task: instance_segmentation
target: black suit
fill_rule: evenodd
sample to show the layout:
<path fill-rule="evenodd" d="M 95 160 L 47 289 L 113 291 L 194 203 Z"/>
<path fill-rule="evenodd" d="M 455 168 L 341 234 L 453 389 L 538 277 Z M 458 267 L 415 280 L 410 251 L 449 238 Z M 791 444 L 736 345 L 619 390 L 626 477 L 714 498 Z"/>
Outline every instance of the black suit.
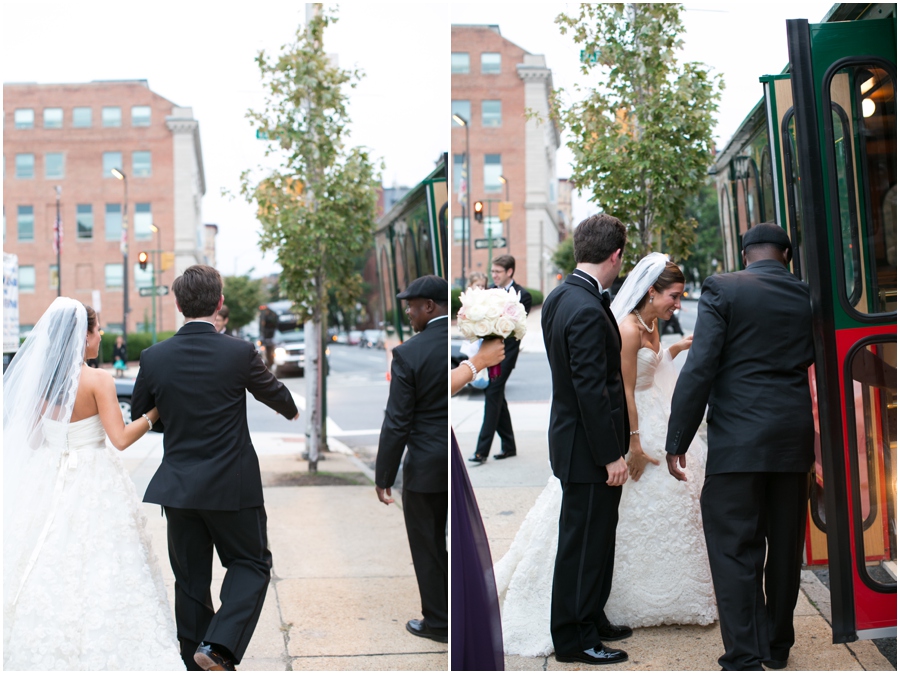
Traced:
<path fill-rule="evenodd" d="M 563 493 L 551 609 L 551 631 L 556 653 L 571 654 L 595 647 L 601 640 L 597 629 L 609 624 L 603 609 L 610 593 L 615 553 L 615 537 L 621 488 L 608 486 L 606 466 L 624 456 L 628 448 L 629 426 L 620 359 L 621 341 L 614 316 L 602 300 L 595 282 L 575 272 L 547 297 L 542 310 L 542 330 L 552 377 L 552 401 L 548 436 L 552 469 L 562 484 Z"/>
<path fill-rule="evenodd" d="M 505 385 L 515 367 L 519 352 L 519 340 L 512 335 L 504 340 L 505 356 L 500 365 L 501 371 L 499 376 L 491 381 L 484 391 L 484 416 L 476 447 L 475 454 L 482 457 L 488 457 L 496 432 L 501 438 L 501 451 L 507 453 L 516 453 L 515 437 L 507 402 L 505 398 Z M 520 300 L 528 314 L 532 306 L 532 297 L 525 288 L 514 282 L 511 289 L 520 293 Z"/>
<path fill-rule="evenodd" d="M 376 485 L 381 488 L 392 487 L 405 449 L 402 496 L 404 517 L 426 625 L 435 632 L 446 634 L 448 623 L 447 583 L 448 573 L 446 538 L 448 491 L 448 422 L 447 401 L 448 381 L 447 350 L 449 317 L 442 317 L 427 324 L 424 330 L 392 350 L 390 391 L 376 458 Z"/>
<path fill-rule="evenodd" d="M 809 289 L 776 260 L 761 260 L 739 272 L 709 277 L 703 286 L 693 344 L 674 391 L 666 445 L 668 454 L 685 454 L 708 406 L 708 457 L 701 507 L 725 651 L 719 662 L 725 669 L 760 669 L 760 660 L 786 660 L 794 639 L 792 617 L 798 594 L 806 517 L 807 475 L 814 459 L 812 406 L 807 372 L 814 359 Z M 763 592 L 763 563 L 765 567 L 765 598 Z"/>
<path fill-rule="evenodd" d="M 271 554 L 267 548 L 265 513 L 258 458 L 252 445 L 247 424 L 246 392 L 290 419 L 298 413 L 290 392 L 267 369 L 251 343 L 217 333 L 212 324 L 197 321 L 185 324 L 173 337 L 143 351 L 132 400 L 132 419 L 157 406 L 161 417 L 155 429 L 164 431 L 164 458 L 145 493 L 144 502 L 162 504 L 167 512 L 169 559 L 175 575 L 176 617 L 183 658 L 189 669 L 195 669 L 193 653 L 197 643 L 205 641 L 223 646 L 240 662 L 260 614 L 270 576 Z M 222 607 L 214 613 L 210 593 L 213 545 L 227 570 L 221 593 Z"/>

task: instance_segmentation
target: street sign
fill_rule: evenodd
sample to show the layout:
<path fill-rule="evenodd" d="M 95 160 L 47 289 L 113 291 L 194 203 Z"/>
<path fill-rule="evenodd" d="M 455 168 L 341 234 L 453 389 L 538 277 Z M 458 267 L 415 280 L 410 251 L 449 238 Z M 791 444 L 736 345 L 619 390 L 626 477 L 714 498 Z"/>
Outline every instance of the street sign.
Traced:
<path fill-rule="evenodd" d="M 138 290 L 140 296 L 145 297 L 149 296 L 153 296 L 154 287 L 145 287 Z M 156 294 L 162 296 L 169 294 L 169 286 L 155 286 Z"/>
<path fill-rule="evenodd" d="M 256 132 L 256 137 L 257 139 L 268 140 L 268 134 L 264 131 L 257 129 Z"/>
<path fill-rule="evenodd" d="M 498 216 L 501 221 L 506 221 L 510 218 L 512 214 L 513 206 L 512 202 L 508 201 L 501 201 L 498 205 Z"/>
<path fill-rule="evenodd" d="M 506 247 L 507 243 L 506 238 L 503 237 L 493 238 L 493 243 L 487 238 L 474 240 L 474 246 L 476 249 L 499 248 Z"/>
<path fill-rule="evenodd" d="M 166 271 L 171 268 L 174 264 L 174 253 L 170 252 L 162 252 L 161 257 L 160 263 L 160 267 L 161 271 Z"/>

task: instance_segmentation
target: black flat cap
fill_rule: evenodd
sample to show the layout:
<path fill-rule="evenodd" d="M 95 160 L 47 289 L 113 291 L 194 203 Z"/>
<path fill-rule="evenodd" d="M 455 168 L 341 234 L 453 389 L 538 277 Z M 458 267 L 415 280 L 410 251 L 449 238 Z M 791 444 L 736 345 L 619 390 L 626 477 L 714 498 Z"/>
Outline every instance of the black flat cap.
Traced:
<path fill-rule="evenodd" d="M 788 261 L 792 254 L 792 244 L 786 232 L 779 225 L 772 223 L 759 223 L 745 232 L 742 238 L 742 249 L 746 249 L 748 246 L 758 244 L 770 244 L 789 251 Z"/>
<path fill-rule="evenodd" d="M 419 298 L 428 299 L 443 304 L 448 302 L 448 282 L 442 278 L 435 275 L 427 275 L 418 278 L 411 282 L 407 288 L 396 296 L 400 300 L 406 299 Z"/>

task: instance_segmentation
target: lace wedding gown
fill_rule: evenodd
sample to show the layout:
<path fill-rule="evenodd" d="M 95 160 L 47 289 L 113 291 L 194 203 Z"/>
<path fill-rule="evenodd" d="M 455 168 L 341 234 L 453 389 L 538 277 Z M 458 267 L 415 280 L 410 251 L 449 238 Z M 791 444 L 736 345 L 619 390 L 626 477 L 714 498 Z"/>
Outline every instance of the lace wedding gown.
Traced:
<path fill-rule="evenodd" d="M 707 445 L 696 437 L 687 454 L 687 482 L 679 482 L 668 473 L 664 449 L 672 392 L 677 375 L 667 348 L 658 354 L 646 346 L 638 351 L 635 396 L 643 452 L 660 462 L 659 467 L 649 463 L 639 481 L 628 480 L 622 490 L 616 539 L 616 552 L 612 591 L 604 611 L 611 622 L 640 628 L 665 624 L 709 624 L 718 619 L 701 520 L 699 498 L 704 479 Z M 532 657 L 549 655 L 553 650 L 550 628 L 550 606 L 562 492 L 558 479 L 553 476 L 527 515 L 507 554 L 494 566 L 500 600 L 505 653 Z"/>
<path fill-rule="evenodd" d="M 31 475 L 56 475 L 53 481 L 34 479 L 34 485 L 48 484 L 49 493 L 27 489 L 13 516 L 17 526 L 4 529 L 4 670 L 184 670 L 160 570 L 145 528 L 145 519 L 132 482 L 118 455 L 108 448 L 99 414 L 67 425 L 47 420 L 47 441 L 36 450 L 24 479 Z"/>

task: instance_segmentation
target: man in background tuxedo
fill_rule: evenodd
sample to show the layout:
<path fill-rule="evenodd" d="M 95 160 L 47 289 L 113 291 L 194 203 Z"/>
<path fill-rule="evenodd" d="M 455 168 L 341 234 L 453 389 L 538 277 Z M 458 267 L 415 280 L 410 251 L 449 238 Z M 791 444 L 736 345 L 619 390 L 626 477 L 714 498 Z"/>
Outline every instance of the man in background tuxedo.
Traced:
<path fill-rule="evenodd" d="M 627 652 L 605 646 L 603 642 L 624 639 L 632 635 L 630 627 L 611 624 L 603 611 L 611 590 L 621 487 L 629 476 L 624 456 L 629 448 L 629 422 L 620 360 L 621 340 L 615 318 L 609 307 L 608 290 L 621 269 L 626 237 L 625 225 L 610 215 L 595 215 L 584 220 L 574 231 L 575 271 L 546 297 L 541 316 L 543 336 L 551 371 L 552 395 L 548 436 L 552 471 L 561 483 L 563 493 L 559 523 L 559 539 L 553 579 L 551 607 L 551 632 L 557 661 L 599 665 L 626 662 Z"/>
<path fill-rule="evenodd" d="M 143 501 L 164 506 L 167 522 L 169 556 L 175 579 L 175 613 L 182 658 L 189 670 L 232 670 L 241 660 L 259 619 L 269 582 L 272 558 L 267 546 L 266 518 L 259 465 L 247 426 L 246 392 L 290 420 L 300 416 L 290 391 L 271 374 L 250 342 L 217 333 L 214 320 L 223 302 L 221 276 L 212 266 L 196 265 L 185 270 L 172 284 L 178 310 L 185 314 L 185 325 L 172 337 L 143 351 L 132 399 L 133 420 L 157 406 L 161 417 L 155 429 L 164 433 L 164 460 L 148 485 Z M 221 608 L 214 612 L 211 595 L 213 547 L 226 571 L 220 594 Z"/>
<path fill-rule="evenodd" d="M 519 352 L 519 341 L 513 335 L 505 339 L 505 357 L 500 366 L 501 372 L 497 378 L 491 380 L 484 393 L 484 414 L 482 427 L 477 442 L 475 454 L 468 460 L 479 463 L 484 463 L 489 455 L 495 433 L 499 435 L 501 440 L 501 452 L 493 458 L 500 459 L 514 457 L 517 453 L 513 428 L 507 402 L 505 396 L 505 386 L 516 364 Z M 532 306 L 532 298 L 529 291 L 514 281 L 515 259 L 512 255 L 502 255 L 493 260 L 491 271 L 494 287 L 520 293 L 520 300 L 528 314 Z"/>
<path fill-rule="evenodd" d="M 669 472 L 684 481 L 685 455 L 708 406 L 708 453 L 705 480 L 701 495 L 701 511 L 725 652 L 718 662 L 726 670 L 784 669 L 794 642 L 793 613 L 798 597 L 807 508 L 808 472 L 814 460 L 814 429 L 807 368 L 814 362 L 811 303 L 808 286 L 787 271 L 793 247 L 784 229 L 773 223 L 761 223 L 746 231 L 742 240 L 744 271 L 711 276 L 703 283 L 693 343 L 674 391 L 666 443 Z"/>
<path fill-rule="evenodd" d="M 406 456 L 403 466 L 402 502 L 407 533 L 422 605 L 423 620 L 413 619 L 406 622 L 406 629 L 413 635 L 447 643 L 448 627 L 448 567 L 446 541 L 448 502 L 448 293 L 448 283 L 440 277 L 429 275 L 414 280 L 397 298 L 408 302 L 406 311 L 413 329 L 418 333 L 392 351 L 390 392 L 380 437 L 376 462 L 376 495 L 386 505 L 392 504 L 391 491 L 406 447 Z"/>

